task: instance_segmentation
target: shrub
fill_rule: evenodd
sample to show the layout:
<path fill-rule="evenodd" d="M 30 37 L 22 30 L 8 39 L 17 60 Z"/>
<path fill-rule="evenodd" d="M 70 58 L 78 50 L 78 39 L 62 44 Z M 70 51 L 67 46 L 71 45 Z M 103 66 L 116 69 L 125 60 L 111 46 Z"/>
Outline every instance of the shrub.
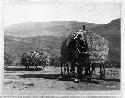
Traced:
<path fill-rule="evenodd" d="M 8 68 L 7 67 L 12 65 L 13 61 L 13 57 L 9 54 L 5 52 L 4 53 L 4 68 Z"/>
<path fill-rule="evenodd" d="M 33 66 L 31 67 L 37 68 L 39 66 L 44 67 L 50 65 L 50 61 L 51 55 L 45 52 L 39 51 L 35 52 L 37 51 L 33 51 L 31 52 L 23 53 L 21 57 L 21 64 L 27 68 L 29 68 L 29 66 Z"/>

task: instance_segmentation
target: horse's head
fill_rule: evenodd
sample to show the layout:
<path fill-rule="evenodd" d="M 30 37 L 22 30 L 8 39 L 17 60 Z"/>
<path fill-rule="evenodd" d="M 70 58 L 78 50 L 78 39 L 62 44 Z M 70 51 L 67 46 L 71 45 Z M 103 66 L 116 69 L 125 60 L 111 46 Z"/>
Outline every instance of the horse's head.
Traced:
<path fill-rule="evenodd" d="M 79 30 L 80 31 L 76 32 L 76 37 L 75 35 L 74 39 L 83 40 L 84 41 L 86 37 L 87 33 L 87 31 Z"/>
<path fill-rule="evenodd" d="M 77 37 L 78 40 L 83 40 L 85 38 L 81 35 L 83 34 L 78 34 Z"/>
<path fill-rule="evenodd" d="M 82 52 L 86 52 L 88 48 L 87 41 L 87 35 L 86 37 L 87 33 L 88 32 L 81 30 L 77 32 L 76 41 L 77 41 L 76 45 L 77 43 L 77 49 Z"/>

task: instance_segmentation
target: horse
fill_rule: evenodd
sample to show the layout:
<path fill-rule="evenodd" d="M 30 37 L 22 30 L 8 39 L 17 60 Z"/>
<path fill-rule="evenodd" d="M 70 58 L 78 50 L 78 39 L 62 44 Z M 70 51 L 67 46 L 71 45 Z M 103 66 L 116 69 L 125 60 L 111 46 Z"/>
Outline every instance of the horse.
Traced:
<path fill-rule="evenodd" d="M 78 71 L 78 74 L 79 78 L 83 78 L 82 77 L 83 68 L 85 68 L 85 72 L 84 76 L 86 77 L 90 77 L 91 76 L 90 67 L 89 54 L 88 49 L 88 45 L 87 40 L 85 34 L 81 33 L 80 34 L 78 33 L 76 40 L 77 41 L 76 46 L 77 51 L 78 55 L 78 59 L 79 57 L 78 62 L 78 69 L 77 67 Z"/>
<path fill-rule="evenodd" d="M 64 76 L 65 74 L 69 74 L 70 72 L 69 68 L 70 70 L 69 66 L 69 62 L 71 62 L 71 61 L 68 48 L 67 44 L 67 40 L 66 40 L 62 42 L 61 51 L 60 63 L 61 67 L 61 75 Z"/>
<path fill-rule="evenodd" d="M 64 68 L 64 70 L 67 66 L 67 70 L 68 74 L 70 70 L 71 74 L 72 72 L 74 75 L 75 71 L 75 67 L 77 67 L 77 75 L 79 79 L 82 75 L 83 67 L 85 68 L 85 75 L 89 75 L 90 73 L 89 59 L 89 55 L 87 53 L 88 48 L 87 43 L 84 39 L 83 41 L 83 37 L 82 34 L 77 33 L 79 34 L 74 33 L 76 34 L 72 34 L 75 36 L 73 37 L 72 37 L 64 41 L 63 41 L 61 49 L 61 60 L 62 58 L 61 66 L 65 67 Z M 69 70 L 69 65 L 71 65 L 71 69 Z M 62 70 L 62 67 L 61 68 Z"/>

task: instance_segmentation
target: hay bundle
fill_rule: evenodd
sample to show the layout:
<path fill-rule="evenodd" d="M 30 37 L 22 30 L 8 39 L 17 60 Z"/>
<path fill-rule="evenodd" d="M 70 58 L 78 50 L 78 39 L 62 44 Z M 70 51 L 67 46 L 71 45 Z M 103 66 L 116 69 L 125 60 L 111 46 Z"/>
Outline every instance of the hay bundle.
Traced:
<path fill-rule="evenodd" d="M 85 36 L 87 41 L 89 50 L 88 51 L 90 55 L 89 57 L 90 61 L 96 63 L 100 62 L 104 62 L 108 60 L 108 52 L 109 48 L 108 45 L 108 41 L 103 38 L 95 33 L 87 31 L 80 30 L 72 34 L 64 41 L 63 41 L 61 49 L 61 56 L 64 61 L 69 60 L 70 58 L 69 54 L 67 53 L 69 52 L 68 49 L 68 44 L 71 40 L 72 41 L 73 38 L 77 37 L 78 34 L 82 34 L 82 36 Z"/>
<path fill-rule="evenodd" d="M 87 32 L 87 41 L 88 39 L 87 43 L 88 41 L 89 50 L 90 58 L 91 62 L 98 62 L 96 63 L 100 62 L 104 62 L 108 60 L 108 52 L 109 48 L 108 45 L 108 41 L 103 38 L 95 33 L 91 32 Z"/>

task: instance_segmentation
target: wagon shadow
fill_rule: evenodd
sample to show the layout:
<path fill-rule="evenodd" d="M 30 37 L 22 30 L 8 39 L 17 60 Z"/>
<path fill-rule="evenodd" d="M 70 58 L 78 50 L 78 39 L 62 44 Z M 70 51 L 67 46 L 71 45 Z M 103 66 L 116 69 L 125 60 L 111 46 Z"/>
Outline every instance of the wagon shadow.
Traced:
<path fill-rule="evenodd" d="M 39 78 L 50 79 L 54 79 L 60 81 L 74 81 L 74 78 L 71 78 L 67 76 L 63 77 L 62 78 L 61 74 L 24 74 L 22 75 L 17 75 L 20 76 L 22 78 Z M 80 82 L 85 82 L 89 83 L 100 84 L 97 80 L 88 80 L 84 79 L 86 80 L 80 80 Z"/>
<path fill-rule="evenodd" d="M 96 80 L 85 80 L 87 79 L 83 80 L 85 79 L 81 80 L 81 82 L 85 82 L 89 83 L 100 84 L 100 82 Z"/>
<path fill-rule="evenodd" d="M 35 68 L 28 68 L 30 69 L 22 68 L 7 68 L 4 70 L 9 71 L 41 71 L 41 68 L 33 69 Z"/>
<path fill-rule="evenodd" d="M 69 77 L 62 78 L 61 74 L 25 74 L 21 75 L 17 75 L 20 76 L 22 78 L 38 78 L 51 79 L 56 79 L 60 81 L 72 81 L 72 79 L 67 78 Z"/>
<path fill-rule="evenodd" d="M 104 78 L 93 78 L 93 79 L 106 81 L 111 81 L 120 82 L 120 79 L 116 79 Z"/>
<path fill-rule="evenodd" d="M 25 74 L 21 75 L 17 75 L 20 76 L 22 78 L 38 78 L 51 79 L 58 79 L 62 78 L 61 75 L 62 74 Z"/>

